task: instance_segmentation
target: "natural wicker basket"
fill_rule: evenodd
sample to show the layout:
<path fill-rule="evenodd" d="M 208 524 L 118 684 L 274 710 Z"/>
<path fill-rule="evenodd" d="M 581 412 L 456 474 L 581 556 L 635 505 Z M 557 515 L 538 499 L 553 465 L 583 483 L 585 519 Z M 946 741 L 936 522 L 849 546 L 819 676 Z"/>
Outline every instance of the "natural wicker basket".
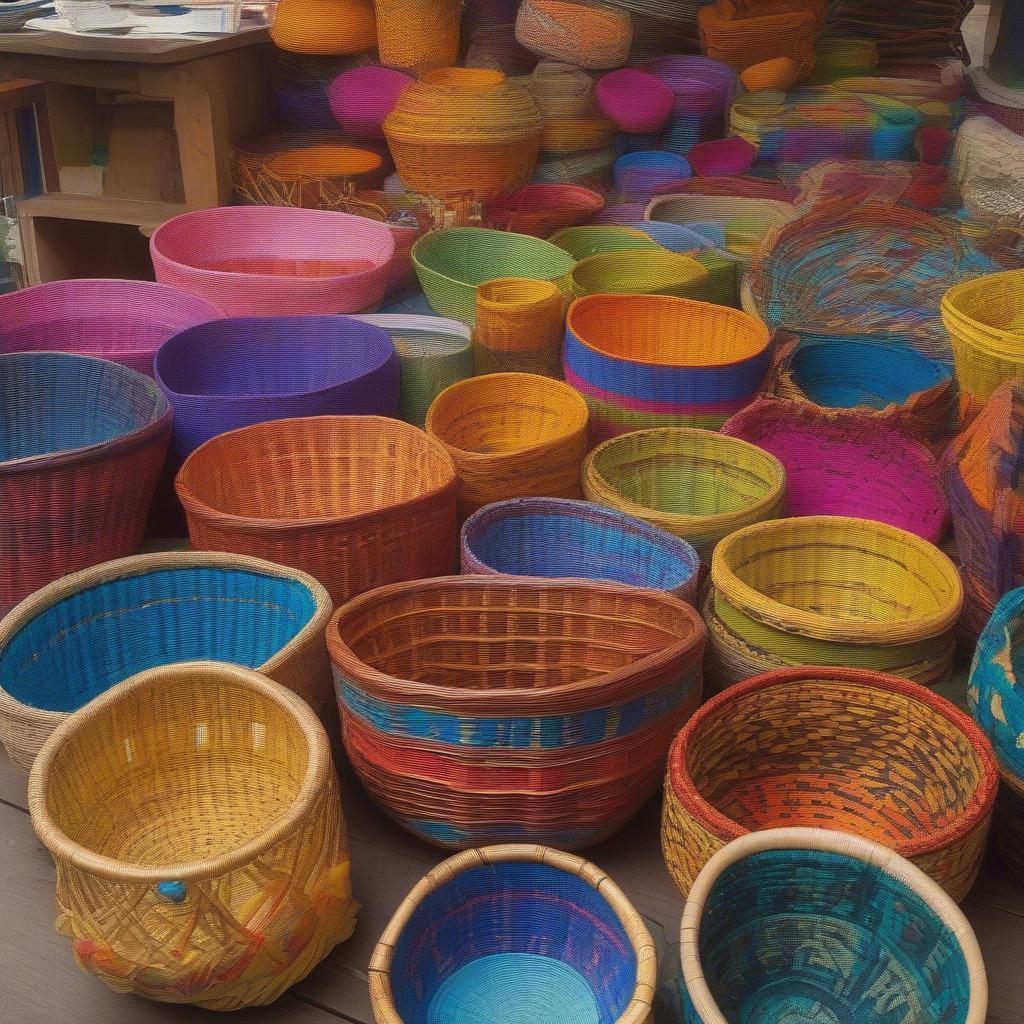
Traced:
<path fill-rule="evenodd" d="M 593 78 L 574 63 L 564 63 L 556 61 L 540 61 L 525 83 L 544 119 L 564 119 L 593 115 L 596 111 L 593 96 Z"/>
<path fill-rule="evenodd" d="M 211 439 L 187 457 L 175 485 L 185 509 L 193 548 L 253 555 L 298 568 L 321 581 L 337 604 L 380 583 L 445 574 L 457 564 L 456 483 L 454 465 L 443 447 L 415 428 L 396 420 L 367 416 L 326 416 L 274 421 L 242 428 Z"/>
<path fill-rule="evenodd" d="M 69 715 L 132 674 L 166 663 L 206 659 L 226 661 L 256 669 L 300 695 L 322 715 L 331 696 L 331 677 L 323 635 L 333 607 L 325 588 L 310 576 L 263 560 L 236 555 L 190 551 L 141 555 L 115 560 L 65 576 L 28 596 L 0 621 L 0 740 L 17 766 L 27 773 L 44 741 Z"/>
<path fill-rule="evenodd" d="M 600 118 L 582 122 L 567 122 L 561 125 L 565 133 L 564 140 L 571 138 L 579 142 L 581 137 L 590 137 L 594 147 L 582 152 L 573 152 L 561 157 L 553 156 L 538 163 L 532 180 L 537 183 L 568 184 L 583 186 L 601 191 L 607 191 L 612 185 L 612 171 L 618 152 L 617 148 L 612 142 L 602 143 L 599 137 L 615 139 L 614 125 L 606 119 Z M 556 123 L 549 120 L 547 124 L 550 130 Z"/>
<path fill-rule="evenodd" d="M 327 734 L 306 702 L 257 672 L 218 662 L 188 662 L 148 670 L 115 687 L 63 722 L 44 745 L 30 775 L 28 795 L 34 829 L 57 863 L 58 930 L 70 938 L 78 965 L 116 990 L 165 1001 L 226 1010 L 269 1003 L 302 978 L 353 930 L 357 906 L 351 898 L 350 865 L 337 782 Z"/>
<path fill-rule="evenodd" d="M 397 68 L 427 69 L 454 65 L 459 55 L 460 25 L 463 3 L 459 0 L 374 0 L 377 22 L 377 48 L 382 64 Z"/>
<path fill-rule="evenodd" d="M 489 576 L 459 576 L 384 586 L 353 600 L 337 612 L 328 632 L 348 757 L 368 792 L 407 830 L 440 846 L 464 847 L 525 836 L 570 850 L 600 842 L 620 829 L 658 788 L 670 739 L 700 702 L 704 624 L 692 607 L 666 593 L 602 581 Z"/>
<path fill-rule="evenodd" d="M 568 0 L 523 0 L 518 9 L 516 21 L 516 40 L 540 56 L 590 69 L 615 68 L 627 62 L 633 33 L 632 20 L 628 13 L 617 8 L 598 4 L 572 2 Z"/>
<path fill-rule="evenodd" d="M 562 377 L 561 352 L 567 299 L 561 289 L 552 282 L 523 278 L 499 278 L 482 284 L 477 288 L 476 325 L 473 344 L 475 373 L 484 374 L 510 371 L 540 375 L 558 379 Z"/>
<path fill-rule="evenodd" d="M 732 687 L 705 704 L 680 732 L 670 752 L 662 824 L 662 845 L 669 871 L 685 897 L 706 861 L 728 842 L 749 832 L 781 826 L 808 825 L 851 833 L 886 844 L 930 875 L 958 902 L 963 899 L 975 881 L 985 847 L 999 776 L 989 743 L 968 716 L 934 692 L 893 676 L 858 670 L 810 667 L 768 673 Z"/>

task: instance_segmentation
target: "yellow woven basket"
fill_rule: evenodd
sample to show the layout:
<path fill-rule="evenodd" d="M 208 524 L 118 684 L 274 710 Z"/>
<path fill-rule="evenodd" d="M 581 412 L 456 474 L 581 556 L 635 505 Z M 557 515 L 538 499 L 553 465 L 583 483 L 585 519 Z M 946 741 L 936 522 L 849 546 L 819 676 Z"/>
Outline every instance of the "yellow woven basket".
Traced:
<path fill-rule="evenodd" d="M 323 55 L 356 54 L 375 48 L 377 39 L 374 6 L 371 0 L 280 0 L 270 33 L 273 41 L 280 49 L 302 54 Z"/>
<path fill-rule="evenodd" d="M 570 276 L 570 284 L 576 297 L 597 293 L 620 294 L 662 294 L 698 299 L 703 298 L 710 280 L 710 273 L 691 255 L 657 248 L 647 249 L 637 248 L 593 254 L 577 263 Z"/>
<path fill-rule="evenodd" d="M 476 374 L 515 371 L 561 379 L 561 352 L 567 298 L 555 282 L 508 276 L 483 283 L 477 287 L 476 324 L 474 339 L 474 362 Z"/>

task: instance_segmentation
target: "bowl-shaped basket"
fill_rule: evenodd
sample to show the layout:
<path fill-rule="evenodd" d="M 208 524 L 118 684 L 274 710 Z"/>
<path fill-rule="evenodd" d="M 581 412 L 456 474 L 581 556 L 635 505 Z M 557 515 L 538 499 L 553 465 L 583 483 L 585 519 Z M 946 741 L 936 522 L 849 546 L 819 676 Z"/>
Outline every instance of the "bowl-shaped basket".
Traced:
<path fill-rule="evenodd" d="M 590 502 L 547 498 L 519 498 L 492 503 L 467 518 L 461 533 L 461 563 L 463 574 L 504 575 L 605 580 L 668 592 L 695 605 L 700 564 L 695 550 L 686 542 L 635 517 Z"/>
<path fill-rule="evenodd" d="M 624 154 L 616 160 L 613 170 L 615 189 L 629 200 L 649 200 L 654 193 L 690 176 L 692 172 L 689 162 L 681 155 L 659 150 L 638 150 Z"/>
<path fill-rule="evenodd" d="M 594 70 L 618 67 L 628 60 L 633 33 L 632 19 L 628 13 L 613 7 L 596 4 L 571 2 L 567 0 L 523 0 L 517 11 L 515 34 L 518 42 L 540 56 Z"/>
<path fill-rule="evenodd" d="M 657 250 L 660 244 L 642 230 L 634 226 L 589 224 L 562 229 L 550 236 L 549 242 L 568 252 L 576 261 L 603 252 L 614 252 L 635 249 Z"/>
<path fill-rule="evenodd" d="M 152 235 L 150 248 L 157 279 L 204 298 L 231 316 L 270 316 L 348 313 L 375 309 L 384 295 L 395 251 L 395 242 L 386 224 L 341 212 L 295 208 L 250 206 L 218 208 L 188 212 L 163 223 Z"/>
<path fill-rule="evenodd" d="M 715 855 L 699 875 L 684 909 L 681 931 L 681 1018 L 684 1024 L 728 1024 L 739 1021 L 912 1021 L 916 1024 L 985 1024 L 987 1008 L 987 980 L 980 950 L 970 924 L 948 894 L 917 867 L 883 845 L 859 837 L 812 828 L 780 828 L 743 836 Z"/>
<path fill-rule="evenodd" d="M 587 446 L 588 407 L 579 394 L 565 383 L 538 375 L 521 373 L 498 373 L 468 378 L 444 390 L 429 408 L 425 423 L 426 433 L 445 448 L 454 463 L 459 482 L 459 512 L 464 517 L 489 503 L 515 497 L 581 497 L 580 468 Z"/>
<path fill-rule="evenodd" d="M 669 86 L 656 76 L 634 68 L 622 68 L 607 73 L 598 80 L 595 87 L 595 100 L 600 110 L 626 132 L 635 133 L 657 132 L 662 128 L 672 112 L 676 96 Z"/>
<path fill-rule="evenodd" d="M 396 415 L 399 396 L 399 363 L 393 342 L 383 329 L 348 317 L 311 316 L 223 319 L 182 332 L 163 345 L 155 362 L 156 379 L 175 412 L 175 451 L 182 460 L 207 439 L 229 430 L 274 419 L 335 414 Z"/>
<path fill-rule="evenodd" d="M 496 278 L 513 276 L 553 282 L 568 293 L 568 276 L 576 262 L 571 255 L 551 243 L 534 237 L 490 229 L 468 227 L 432 231 L 417 241 L 412 250 L 412 257 L 416 273 L 430 306 L 439 314 L 474 324 L 476 315 L 476 294 L 478 285 Z"/>
<path fill-rule="evenodd" d="M 568 310 L 564 359 L 565 378 L 585 396 L 591 411 L 591 432 L 595 441 L 647 427 L 689 426 L 717 430 L 729 417 L 753 400 L 770 366 L 770 334 L 762 322 L 740 311 L 686 298 L 658 295 L 596 295 L 576 299 Z"/>
<path fill-rule="evenodd" d="M 662 825 L 662 845 L 668 869 L 685 897 L 706 861 L 728 842 L 750 832 L 783 826 L 804 825 L 843 831 L 886 844 L 934 878 L 957 902 L 963 899 L 975 881 L 984 851 L 999 776 L 989 743 L 968 715 L 930 690 L 897 677 L 859 670 L 811 667 L 773 672 L 738 684 L 706 703 L 680 732 L 669 755 Z"/>
<path fill-rule="evenodd" d="M 382 122 L 393 108 L 402 92 L 414 81 L 411 77 L 393 68 L 369 65 L 347 69 L 333 80 L 327 90 L 331 111 L 346 134 L 354 138 L 384 139 Z"/>
<path fill-rule="evenodd" d="M 949 675 L 955 648 L 954 628 L 963 604 L 963 585 L 954 564 L 940 550 L 915 535 L 883 523 L 847 517 L 819 516 L 763 522 L 735 531 L 716 547 L 710 572 L 713 584 L 705 609 L 710 631 L 709 670 L 713 684 L 720 689 L 765 671 L 796 665 L 837 665 L 883 671 L 929 685 L 943 681 Z"/>
<path fill-rule="evenodd" d="M 894 426 L 852 413 L 829 415 L 805 404 L 761 397 L 722 426 L 722 433 L 745 440 L 777 457 L 786 470 L 786 507 L 788 516 L 841 515 L 881 521 L 909 531 L 935 544 L 945 535 L 950 517 L 935 458 L 923 443 L 908 437 Z"/>
<path fill-rule="evenodd" d="M 192 452 L 181 468 L 175 486 L 186 513 L 191 543 L 196 549 L 228 551 L 261 557 L 305 571 L 324 584 L 336 605 L 380 583 L 445 574 L 457 564 L 456 481 L 454 466 L 445 449 L 416 428 L 397 420 L 368 416 L 325 416 L 265 422 L 219 435 Z"/>
<path fill-rule="evenodd" d="M 377 39 L 376 22 L 373 0 L 281 0 L 277 7 L 271 30 L 271 39 L 280 50 L 303 54 L 319 55 L 357 54 L 375 48 Z"/>
<path fill-rule="evenodd" d="M 671 595 L 610 582 L 491 576 L 461 576 L 391 585 L 363 595 L 338 610 L 328 632 L 348 757 L 369 793 L 400 824 L 423 839 L 442 846 L 463 847 L 516 838 L 576 849 L 599 842 L 621 828 L 657 789 L 670 739 L 699 704 L 705 627 L 693 608 Z"/>
<path fill-rule="evenodd" d="M 654 943 L 639 914 L 614 882 L 597 867 L 575 856 L 541 846 L 505 845 L 467 851 L 449 858 L 424 877 L 407 896 L 379 940 L 369 967 L 370 998 L 376 1024 L 417 1024 L 428 1019 L 439 1024 L 466 1022 L 468 1006 L 474 1020 L 501 1020 L 513 1009 L 531 1020 L 607 1021 L 616 1024 L 650 1024 L 652 999 L 657 974 Z"/>
<path fill-rule="evenodd" d="M 746 91 L 752 93 L 768 90 L 784 91 L 796 84 L 800 77 L 800 67 L 792 57 L 778 57 L 750 65 L 741 72 L 739 78 Z"/>
<path fill-rule="evenodd" d="M 632 432 L 611 439 L 595 447 L 585 460 L 581 476 L 586 499 L 630 515 L 688 541 L 707 560 L 718 540 L 744 526 L 778 516 L 786 488 L 785 469 L 775 457 L 745 441 L 709 431 L 687 428 L 664 428 Z"/>
<path fill-rule="evenodd" d="M 748 172 L 756 157 L 756 148 L 746 140 L 738 137 L 729 137 L 723 139 L 711 140 L 697 144 L 688 150 L 687 159 L 696 175 L 705 177 L 742 175 Z"/>
<path fill-rule="evenodd" d="M 561 354 L 567 297 L 554 282 L 523 278 L 499 278 L 481 284 L 477 290 L 477 313 L 473 344 L 475 369 L 478 374 L 501 372 L 522 372 L 560 379 L 562 375 Z"/>
<path fill-rule="evenodd" d="M 577 263 L 570 276 L 570 284 L 575 297 L 594 294 L 648 294 L 671 295 L 695 299 L 704 299 L 711 275 L 691 254 L 671 252 L 665 249 L 633 249 L 616 252 L 603 252 L 586 258 Z"/>
<path fill-rule="evenodd" d="M 604 207 L 604 198 L 592 189 L 580 186 L 552 184 L 530 184 L 512 193 L 495 198 L 484 206 L 484 220 L 493 228 L 547 239 L 554 231 L 586 222 Z"/>
<path fill-rule="evenodd" d="M 3 421 L 0 450 L 0 615 L 37 589 L 67 573 L 135 552 L 142 541 L 147 517 L 171 437 L 173 414 L 153 379 L 120 364 L 75 354 L 35 352 L 0 355 L 0 407 Z"/>
<path fill-rule="evenodd" d="M 226 1010 L 269 1003 L 304 976 L 353 930 L 357 908 L 351 896 L 350 865 L 337 781 L 327 734 L 309 706 L 297 695 L 255 671 L 219 662 L 196 661 L 149 669 L 106 692 L 58 726 L 39 753 L 30 776 L 28 798 L 34 828 L 57 862 L 58 927 L 70 939 L 78 965 L 117 990 L 160 1000 Z"/>
<path fill-rule="evenodd" d="M 229 554 L 186 551 L 134 556 L 115 560 L 63 577 L 27 597 L 0 621 L 0 739 L 16 765 L 27 772 L 45 739 L 69 715 L 132 674 L 157 666 L 180 661 L 219 660 L 256 669 L 300 695 L 319 713 L 325 712 L 332 692 L 324 635 L 333 607 L 325 588 L 309 575 L 258 559 Z"/>
<path fill-rule="evenodd" d="M 181 330 L 222 317 L 220 310 L 205 300 L 173 287 L 143 281 L 94 279 L 53 281 L 0 296 L 0 353 L 31 351 L 67 351 L 107 359 L 152 376 L 154 354 L 163 342 Z"/>

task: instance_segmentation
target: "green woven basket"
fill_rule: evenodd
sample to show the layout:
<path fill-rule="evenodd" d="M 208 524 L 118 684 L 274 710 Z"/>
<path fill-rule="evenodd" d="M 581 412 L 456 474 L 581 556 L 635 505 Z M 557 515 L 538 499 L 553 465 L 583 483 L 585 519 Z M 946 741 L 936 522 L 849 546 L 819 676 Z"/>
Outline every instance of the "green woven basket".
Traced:
<path fill-rule="evenodd" d="M 634 250 L 663 250 L 664 248 L 644 232 L 632 227 L 617 225 L 584 225 L 564 228 L 551 235 L 549 239 L 550 243 L 565 250 L 578 261 L 600 253 Z"/>

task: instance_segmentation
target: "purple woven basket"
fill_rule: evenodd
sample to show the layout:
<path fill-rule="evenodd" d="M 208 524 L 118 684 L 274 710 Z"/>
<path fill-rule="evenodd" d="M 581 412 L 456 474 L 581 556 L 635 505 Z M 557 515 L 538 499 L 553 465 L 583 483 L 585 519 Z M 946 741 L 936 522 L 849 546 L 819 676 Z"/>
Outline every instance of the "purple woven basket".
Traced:
<path fill-rule="evenodd" d="M 397 416 L 399 393 L 399 362 L 391 337 L 379 327 L 341 315 L 279 318 L 241 318 L 216 321 L 181 332 L 161 347 L 155 362 L 156 378 L 175 413 L 175 454 L 182 459 L 207 440 L 229 430 L 271 420 L 322 415 L 367 414 Z"/>
<path fill-rule="evenodd" d="M 150 282 L 125 280 L 85 279 L 58 281 L 0 295 L 0 354 L 30 351 L 62 351 L 107 359 L 153 377 L 153 358 L 158 348 L 171 336 L 190 327 L 221 318 L 223 314 L 208 301 L 173 287 Z"/>

